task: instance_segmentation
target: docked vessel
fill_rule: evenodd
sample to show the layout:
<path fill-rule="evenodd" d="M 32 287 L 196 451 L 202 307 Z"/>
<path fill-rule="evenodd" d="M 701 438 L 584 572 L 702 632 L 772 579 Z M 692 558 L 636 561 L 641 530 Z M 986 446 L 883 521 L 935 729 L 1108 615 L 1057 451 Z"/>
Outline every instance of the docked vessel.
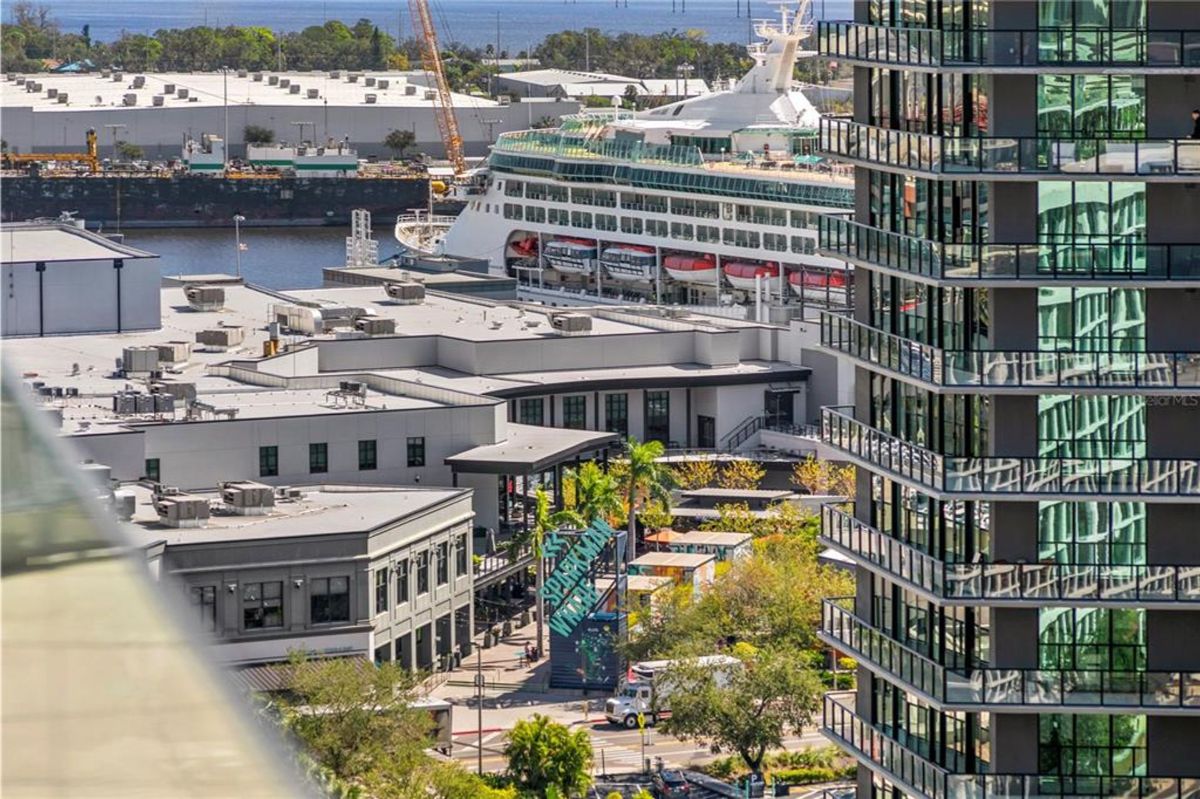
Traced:
<path fill-rule="evenodd" d="M 817 218 L 823 214 L 851 213 L 854 205 L 851 173 L 814 155 L 820 114 L 792 79 L 796 58 L 815 55 L 800 48 L 812 31 L 807 2 L 783 6 L 779 18 L 755 23 L 759 41 L 748 49 L 754 66 L 727 89 L 636 113 L 617 109 L 588 112 L 565 118 L 559 128 L 503 133 L 493 147 L 485 168 L 475 173 L 463 189 L 464 211 L 438 237 L 437 245 L 444 254 L 488 260 L 494 273 L 518 277 L 522 298 L 560 305 L 639 301 L 726 308 L 730 315 L 756 314 L 778 320 L 797 316 L 797 308 L 845 306 L 849 301 L 846 263 L 816 254 Z"/>

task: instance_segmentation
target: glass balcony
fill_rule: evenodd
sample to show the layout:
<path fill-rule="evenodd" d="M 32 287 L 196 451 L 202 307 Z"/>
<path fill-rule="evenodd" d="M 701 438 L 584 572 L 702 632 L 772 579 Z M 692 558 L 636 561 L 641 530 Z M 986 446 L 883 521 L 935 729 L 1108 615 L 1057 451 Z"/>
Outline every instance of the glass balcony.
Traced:
<path fill-rule="evenodd" d="M 1089 797 L 1093 799 L 1164 799 L 1168 797 L 1200 797 L 1200 777 L 1092 776 L 1049 776 L 987 773 L 953 774 L 929 761 L 917 752 L 902 745 L 880 728 L 872 725 L 837 697 L 828 694 L 824 700 L 822 732 L 830 739 L 848 751 L 864 765 L 888 777 L 907 793 L 932 799 L 1028 799 L 1032 797 Z"/>
<path fill-rule="evenodd" d="M 841 217 L 823 216 L 818 221 L 818 248 L 823 254 L 874 267 L 939 281 L 968 283 L 1002 281 L 1052 282 L 1058 280 L 1109 282 L 1114 283 L 1162 281 L 1200 281 L 1200 245 L 1190 244 L 1098 243 L 1086 242 L 1003 244 L 944 244 L 931 240 L 885 231 Z"/>
<path fill-rule="evenodd" d="M 1021 607 L 1073 605 L 1098 606 L 1117 604 L 1145 606 L 1167 603 L 1200 603 L 1200 565 L 1156 565 L 1029 563 L 947 563 L 888 535 L 834 506 L 822 507 L 821 542 L 862 563 L 872 567 L 939 603 Z"/>
<path fill-rule="evenodd" d="M 859 361 L 868 368 L 886 371 L 922 382 L 933 389 L 1004 391 L 1011 389 L 1026 392 L 1090 389 L 1109 391 L 1131 390 L 1146 393 L 1180 390 L 1196 393 L 1200 390 L 1200 353 L 1094 351 L 1077 352 L 1022 350 L 944 350 L 877 329 L 857 321 L 842 313 L 823 311 L 821 315 L 821 345 Z"/>
<path fill-rule="evenodd" d="M 933 69 L 969 69 L 987 67 L 990 72 L 1069 67 L 1073 72 L 1121 67 L 1127 70 L 1158 71 L 1200 67 L 1200 31 L 1069 27 L 1039 30 L 947 30 L 900 27 L 831 21 L 818 23 L 818 50 L 822 55 L 849 61 Z"/>
<path fill-rule="evenodd" d="M 922 172 L 934 176 L 968 177 L 972 175 L 1000 176 L 1013 175 L 1023 179 L 1046 175 L 1073 178 L 1093 176 L 1113 179 L 1125 176 L 1146 180 L 1160 177 L 1200 175 L 1200 140 L 1180 139 L 1145 140 L 1118 140 L 1085 138 L 1057 139 L 1034 137 L 950 137 L 878 127 L 843 119 L 821 118 L 819 149 L 833 157 L 910 172 Z"/>
<path fill-rule="evenodd" d="M 829 645 L 849 654 L 872 671 L 923 694 L 944 709 L 1079 707 L 1102 707 L 1114 711 L 1130 709 L 1177 713 L 1200 714 L 1200 672 L 1158 671 L 1117 671 L 1070 669 L 983 668 L 964 673 L 946 668 L 934 660 L 891 638 L 888 634 L 854 615 L 845 605 L 852 597 L 823 601 L 820 637 Z"/>
<path fill-rule="evenodd" d="M 964 498 L 1059 497 L 1134 497 L 1160 501 L 1196 501 L 1200 496 L 1200 459 L 1108 458 L 972 457 L 945 456 L 853 419 L 852 408 L 826 407 L 822 409 L 822 440 L 870 470 L 885 472 L 939 495 Z"/>

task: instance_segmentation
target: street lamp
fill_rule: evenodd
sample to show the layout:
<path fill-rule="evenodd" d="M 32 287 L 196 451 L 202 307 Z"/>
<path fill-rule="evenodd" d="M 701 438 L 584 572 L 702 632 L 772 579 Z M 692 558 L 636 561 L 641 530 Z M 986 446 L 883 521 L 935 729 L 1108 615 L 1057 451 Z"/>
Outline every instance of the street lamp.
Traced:
<path fill-rule="evenodd" d="M 223 76 L 223 112 L 224 116 L 223 161 L 223 166 L 228 170 L 230 144 L 229 137 L 228 88 L 228 73 L 229 69 L 226 65 L 221 68 Z"/>
<path fill-rule="evenodd" d="M 242 275 L 241 256 L 242 250 L 242 245 L 240 239 L 240 224 L 245 221 L 245 217 L 240 214 L 234 214 L 233 219 L 235 226 L 235 241 L 237 278 L 241 279 Z"/>

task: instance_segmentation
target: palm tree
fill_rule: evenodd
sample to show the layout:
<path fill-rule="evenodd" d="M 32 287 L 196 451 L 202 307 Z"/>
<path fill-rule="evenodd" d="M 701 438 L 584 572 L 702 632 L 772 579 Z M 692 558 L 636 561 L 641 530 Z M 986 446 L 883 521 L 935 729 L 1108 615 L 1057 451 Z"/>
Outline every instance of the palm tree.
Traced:
<path fill-rule="evenodd" d="M 545 578 L 544 549 L 544 540 L 546 535 L 566 525 L 582 527 L 584 522 L 580 515 L 574 511 L 566 510 L 551 513 L 551 499 L 545 489 L 539 486 L 534 494 L 536 498 L 531 540 L 536 569 L 536 622 L 537 648 L 539 652 L 543 651 L 544 633 L 544 603 L 542 595 Z"/>
<path fill-rule="evenodd" d="M 658 460 L 664 453 L 664 446 L 660 441 L 652 440 L 640 443 L 630 436 L 625 443 L 625 456 L 627 460 L 627 496 L 628 518 L 626 559 L 630 563 L 636 556 L 636 537 L 637 511 L 647 499 L 658 500 L 666 508 L 670 508 L 670 489 L 674 487 L 675 481 L 672 471 Z"/>
<path fill-rule="evenodd" d="M 587 461 L 577 469 L 567 470 L 566 479 L 573 482 L 575 490 L 574 512 L 588 525 L 598 519 L 606 519 L 617 515 L 622 511 L 621 492 L 616 477 L 603 469 L 594 461 Z"/>

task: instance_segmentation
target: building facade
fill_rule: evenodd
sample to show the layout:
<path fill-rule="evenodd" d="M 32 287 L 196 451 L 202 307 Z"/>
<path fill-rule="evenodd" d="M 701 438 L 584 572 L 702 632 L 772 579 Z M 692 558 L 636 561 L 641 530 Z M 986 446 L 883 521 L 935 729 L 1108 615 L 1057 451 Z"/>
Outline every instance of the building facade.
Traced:
<path fill-rule="evenodd" d="M 854 313 L 825 315 L 821 343 L 857 366 L 855 405 L 823 409 L 823 439 L 860 470 L 854 509 L 825 508 L 822 540 L 856 562 L 857 595 L 825 604 L 821 638 L 860 663 L 857 693 L 825 698 L 824 732 L 859 761 L 859 797 L 1194 796 L 1200 787 L 1200 640 L 1200 539 L 1190 533 L 1200 502 L 1200 292 L 1200 248 L 1194 244 L 1200 211 L 1200 141 L 1188 139 L 1200 97 L 1200 3 L 1183 0 L 1012 1 L 855 0 L 855 22 L 821 24 L 821 51 L 856 68 L 853 120 L 822 120 L 821 149 L 857 166 L 855 219 L 824 219 L 820 249 L 857 265 Z"/>

